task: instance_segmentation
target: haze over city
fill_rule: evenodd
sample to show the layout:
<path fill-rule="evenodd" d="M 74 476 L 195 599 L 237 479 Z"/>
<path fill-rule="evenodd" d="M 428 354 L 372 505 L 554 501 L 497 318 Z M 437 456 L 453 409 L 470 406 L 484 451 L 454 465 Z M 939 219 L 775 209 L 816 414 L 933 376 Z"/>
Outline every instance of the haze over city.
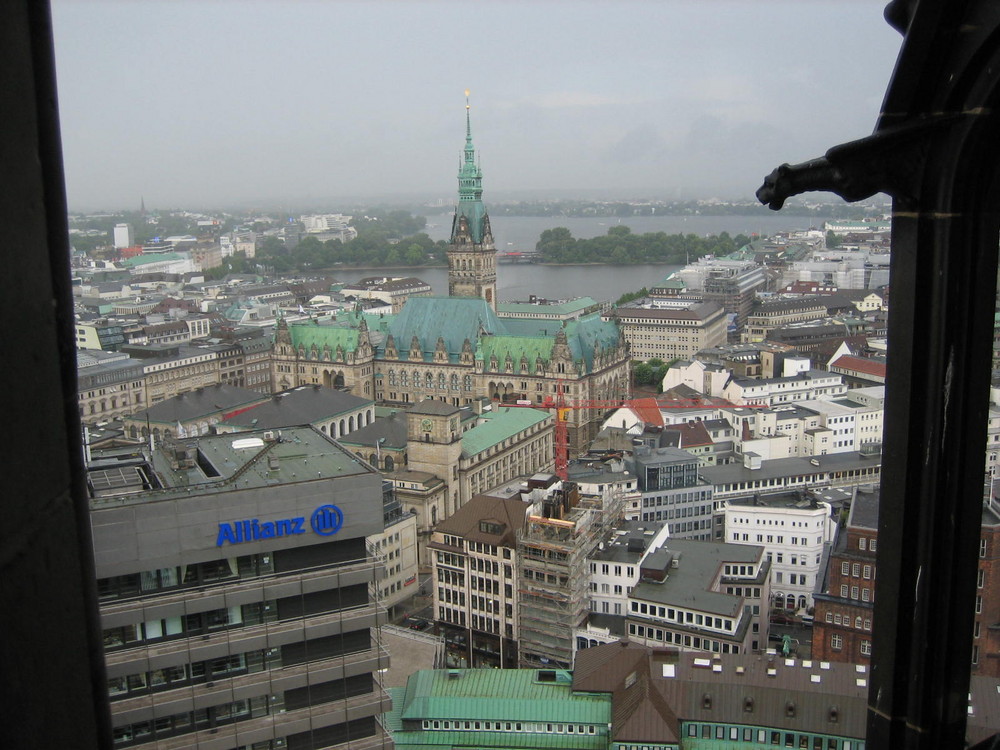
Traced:
<path fill-rule="evenodd" d="M 820 2 L 456 3 L 101 2 L 54 0 L 53 13 L 68 202 L 72 210 L 134 208 L 142 195 L 148 207 L 255 205 L 324 206 L 347 200 L 452 200 L 457 163 L 463 139 L 464 89 L 471 89 L 473 135 L 482 159 L 487 202 L 507 198 L 622 197 L 747 199 L 775 164 L 817 157 L 832 145 L 871 133 L 901 40 L 882 18 L 883 0 Z"/>

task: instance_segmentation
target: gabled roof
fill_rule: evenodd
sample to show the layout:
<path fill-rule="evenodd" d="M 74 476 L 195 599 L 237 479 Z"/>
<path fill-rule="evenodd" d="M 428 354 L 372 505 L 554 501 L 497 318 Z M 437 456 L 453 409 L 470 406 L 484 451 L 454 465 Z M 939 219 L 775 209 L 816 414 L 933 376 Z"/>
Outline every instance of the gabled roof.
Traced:
<path fill-rule="evenodd" d="M 469 541 L 495 545 L 513 547 L 516 542 L 515 533 L 521 529 L 530 505 L 517 498 L 501 498 L 488 495 L 475 495 L 454 513 L 436 526 L 434 530 L 461 537 Z M 502 528 L 501 534 L 493 534 L 482 531 L 480 521 L 491 521 Z"/>
<path fill-rule="evenodd" d="M 886 377 L 886 362 L 878 360 L 847 355 L 843 355 L 830 364 L 831 368 L 837 367 L 866 375 L 883 378 Z"/>
<path fill-rule="evenodd" d="M 222 383 L 212 385 L 187 392 L 160 402 L 143 411 L 135 413 L 126 418 L 128 421 L 140 422 L 147 421 L 161 423 L 185 422 L 236 409 L 266 400 L 268 396 L 263 396 L 258 392 Z"/>
<path fill-rule="evenodd" d="M 374 422 L 337 439 L 343 445 L 375 447 L 379 440 L 384 440 L 381 444 L 383 448 L 401 450 L 406 448 L 408 440 L 408 422 L 406 412 L 398 411 L 384 417 L 379 416 Z"/>
<path fill-rule="evenodd" d="M 481 415 L 481 423 L 464 433 L 461 438 L 463 456 L 473 456 L 532 426 L 552 418 L 548 411 L 523 407 L 498 407 Z"/>
<path fill-rule="evenodd" d="M 321 325 L 305 323 L 289 325 L 288 329 L 293 345 L 296 349 L 303 346 L 308 354 L 314 344 L 321 357 L 325 345 L 334 353 L 338 345 L 346 352 L 351 352 L 357 350 L 359 339 L 359 331 L 354 328 L 342 325 Z"/>
<path fill-rule="evenodd" d="M 634 399 L 628 402 L 628 406 L 635 415 L 646 425 L 661 426 L 664 424 L 663 416 L 660 410 L 655 398 L 649 397 L 645 398 Z"/>
<path fill-rule="evenodd" d="M 680 436 L 680 448 L 685 449 L 702 446 L 713 445 L 714 441 L 702 421 L 695 420 L 684 423 L 669 425 L 664 427 L 664 432 L 677 432 Z"/>
<path fill-rule="evenodd" d="M 680 725 L 678 719 L 651 679 L 649 663 L 649 651 L 644 647 L 624 641 L 618 643 L 580 650 L 576 655 L 573 677 L 573 690 L 600 693 L 611 693 L 613 710 L 612 721 L 612 737 L 615 742 L 649 742 L 663 744 L 679 742 Z"/>
<path fill-rule="evenodd" d="M 359 409 L 372 404 L 371 400 L 358 397 L 342 391 L 317 385 L 297 387 L 274 395 L 267 401 L 243 411 L 224 421 L 226 425 L 260 429 L 283 428 L 297 425 L 312 424 L 322 420 Z"/>

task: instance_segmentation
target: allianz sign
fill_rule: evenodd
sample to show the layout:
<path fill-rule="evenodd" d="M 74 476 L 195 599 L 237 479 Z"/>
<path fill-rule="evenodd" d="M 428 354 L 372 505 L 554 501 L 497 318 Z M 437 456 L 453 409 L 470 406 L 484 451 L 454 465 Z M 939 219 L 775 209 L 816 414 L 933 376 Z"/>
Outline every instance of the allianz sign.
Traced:
<path fill-rule="evenodd" d="M 310 529 L 316 534 L 322 536 L 332 536 L 341 529 L 344 519 L 343 512 L 335 505 L 327 504 L 319 507 L 311 514 L 307 528 L 305 517 L 300 517 L 272 520 L 248 519 L 226 523 L 219 523 L 217 546 L 222 546 L 226 543 L 233 544 L 304 534 Z"/>

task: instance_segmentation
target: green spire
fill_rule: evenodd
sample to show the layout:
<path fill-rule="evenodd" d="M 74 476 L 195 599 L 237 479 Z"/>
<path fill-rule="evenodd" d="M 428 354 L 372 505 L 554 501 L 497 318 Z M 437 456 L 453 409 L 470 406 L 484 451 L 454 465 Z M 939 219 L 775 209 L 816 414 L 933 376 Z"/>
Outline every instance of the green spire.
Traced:
<path fill-rule="evenodd" d="M 483 241 L 483 226 L 486 213 L 485 207 L 482 201 L 482 172 L 476 163 L 471 131 L 470 107 L 467 89 L 466 94 L 466 140 L 464 150 L 464 156 L 458 173 L 459 187 L 459 199 L 452 236 L 453 241 L 458 224 L 458 217 L 463 216 L 468 220 L 470 232 L 474 242 L 478 243 Z"/>

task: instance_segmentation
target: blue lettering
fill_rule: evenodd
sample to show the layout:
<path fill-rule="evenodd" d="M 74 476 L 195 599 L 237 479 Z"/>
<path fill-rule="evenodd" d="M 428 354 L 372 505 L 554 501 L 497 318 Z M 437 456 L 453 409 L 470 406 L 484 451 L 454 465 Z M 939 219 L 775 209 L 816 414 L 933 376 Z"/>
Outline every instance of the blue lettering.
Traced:
<path fill-rule="evenodd" d="M 219 523 L 216 546 L 222 546 L 226 543 L 234 544 L 278 537 L 304 534 L 306 530 L 304 527 L 305 517 L 298 517 L 271 521 L 261 521 L 257 519 L 247 519 L 230 523 Z M 325 535 L 333 534 L 339 527 L 340 520 L 335 522 L 335 527 L 331 531 L 329 522 L 318 524 L 314 515 L 313 524 L 315 532 Z M 335 506 L 322 506 L 327 509 Z M 343 519 L 341 514 L 338 518 Z"/>
<path fill-rule="evenodd" d="M 231 543 L 237 543 L 235 532 L 231 524 L 225 523 L 219 523 L 219 531 L 217 539 L 217 546 L 222 546 L 227 541 Z"/>

